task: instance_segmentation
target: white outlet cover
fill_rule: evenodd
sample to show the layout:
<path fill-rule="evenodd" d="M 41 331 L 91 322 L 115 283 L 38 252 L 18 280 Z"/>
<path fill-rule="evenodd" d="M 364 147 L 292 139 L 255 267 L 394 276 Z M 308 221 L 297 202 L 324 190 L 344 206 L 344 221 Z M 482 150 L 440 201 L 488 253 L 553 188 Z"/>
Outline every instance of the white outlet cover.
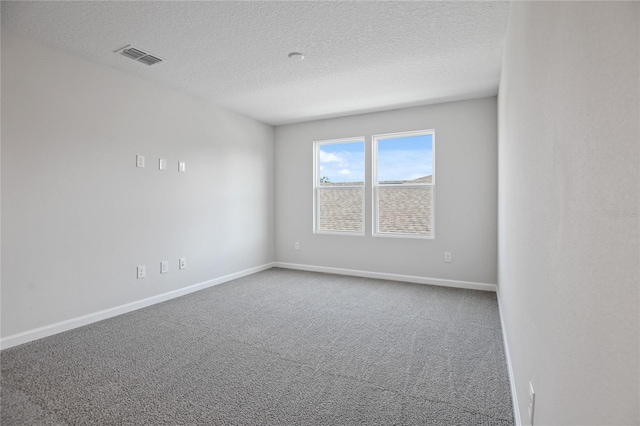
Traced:
<path fill-rule="evenodd" d="M 186 258 L 179 258 L 179 269 L 186 269 Z"/>
<path fill-rule="evenodd" d="M 159 159 L 159 170 L 167 171 L 167 160 L 165 159 Z"/>
<path fill-rule="evenodd" d="M 145 166 L 145 157 L 142 155 L 137 155 L 136 158 L 136 167 L 140 168 L 144 168 Z"/>
<path fill-rule="evenodd" d="M 145 266 L 143 265 L 137 267 L 137 279 L 141 279 L 146 277 L 146 275 Z"/>
<path fill-rule="evenodd" d="M 185 172 L 186 170 L 186 165 L 184 161 L 179 161 L 178 164 L 178 171 L 181 172 Z"/>

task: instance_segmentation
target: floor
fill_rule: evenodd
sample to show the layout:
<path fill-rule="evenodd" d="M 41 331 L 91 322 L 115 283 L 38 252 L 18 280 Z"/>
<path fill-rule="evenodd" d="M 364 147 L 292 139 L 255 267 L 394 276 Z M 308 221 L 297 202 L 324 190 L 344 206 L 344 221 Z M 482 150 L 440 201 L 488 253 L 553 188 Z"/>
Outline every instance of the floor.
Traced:
<path fill-rule="evenodd" d="M 262 272 L 160 304 L 6 350 L 1 352 L 1 419 L 3 425 L 42 424 L 80 425 L 91 424 L 326 425 L 362 424 L 397 425 L 513 425 L 513 410 L 495 293 L 273 268 Z"/>

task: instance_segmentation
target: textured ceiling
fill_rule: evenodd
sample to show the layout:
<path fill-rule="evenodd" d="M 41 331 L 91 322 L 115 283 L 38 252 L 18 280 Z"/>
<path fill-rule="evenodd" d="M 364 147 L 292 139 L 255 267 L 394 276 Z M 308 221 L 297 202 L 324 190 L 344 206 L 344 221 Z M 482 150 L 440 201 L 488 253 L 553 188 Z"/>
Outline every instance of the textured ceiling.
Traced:
<path fill-rule="evenodd" d="M 3 29 L 210 101 L 218 105 L 273 125 L 447 101 L 496 95 L 499 81 L 503 43 L 509 6 L 507 2 L 349 2 L 294 1 L 276 2 L 25 2 L 3 2 L 1 11 Z M 166 59 L 161 64 L 146 66 L 112 52 L 128 43 Z M 305 61 L 293 61 L 286 56 L 293 51 L 304 52 Z"/>

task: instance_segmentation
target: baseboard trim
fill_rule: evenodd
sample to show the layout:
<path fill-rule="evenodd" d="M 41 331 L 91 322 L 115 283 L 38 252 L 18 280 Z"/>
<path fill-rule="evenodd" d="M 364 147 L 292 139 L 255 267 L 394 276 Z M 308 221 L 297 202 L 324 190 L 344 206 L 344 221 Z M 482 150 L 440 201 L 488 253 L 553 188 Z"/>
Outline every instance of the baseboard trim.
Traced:
<path fill-rule="evenodd" d="M 254 267 L 199 283 L 122 305 L 67 320 L 8 336 L 0 339 L 0 349 L 5 349 L 76 328 L 126 313 L 185 295 L 265 270 L 273 267 L 275 263 L 269 263 Z"/>
<path fill-rule="evenodd" d="M 488 291 L 496 292 L 497 288 L 495 284 L 480 283 L 474 282 L 433 278 L 405 275 L 377 272 L 339 268 L 300 264 L 281 262 L 274 262 L 273 266 L 282 268 L 335 274 L 399 281 L 440 286 Z"/>
<path fill-rule="evenodd" d="M 503 339 L 503 343 L 508 369 L 509 378 L 512 397 L 514 420 L 516 426 L 522 426 L 516 388 L 515 381 L 511 359 L 509 347 L 506 332 L 505 324 L 500 301 L 500 294 L 498 288 L 497 293 L 497 298 Z"/>

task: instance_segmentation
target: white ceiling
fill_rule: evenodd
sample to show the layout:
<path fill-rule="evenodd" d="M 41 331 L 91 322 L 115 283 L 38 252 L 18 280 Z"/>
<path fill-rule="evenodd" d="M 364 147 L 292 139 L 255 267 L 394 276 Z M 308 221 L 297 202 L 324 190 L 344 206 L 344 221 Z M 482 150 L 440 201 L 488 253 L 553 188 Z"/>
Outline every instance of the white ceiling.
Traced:
<path fill-rule="evenodd" d="M 495 95 L 498 87 L 509 3 L 505 2 L 322 2 L 318 1 L 250 2 L 122 2 L 116 1 L 8 2 L 2 1 L 2 28 L 94 61 L 185 92 L 272 125 L 433 103 Z M 144 49 L 164 59 L 162 63 L 150 67 L 112 52 L 128 44 Z M 286 56 L 293 51 L 305 53 L 305 61 L 292 61 Z"/>

